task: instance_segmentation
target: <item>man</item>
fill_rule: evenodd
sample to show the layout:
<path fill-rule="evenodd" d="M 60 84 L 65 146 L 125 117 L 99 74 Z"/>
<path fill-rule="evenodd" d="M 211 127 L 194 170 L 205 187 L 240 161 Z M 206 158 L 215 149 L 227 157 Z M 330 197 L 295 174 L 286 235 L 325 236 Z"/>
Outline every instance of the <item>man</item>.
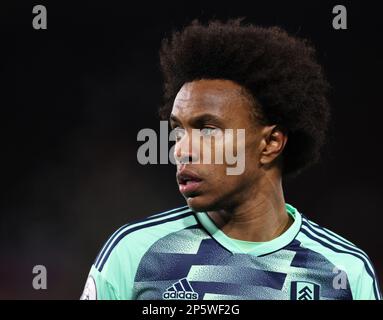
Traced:
<path fill-rule="evenodd" d="M 304 300 L 327 299 L 380 299 L 381 295 L 374 269 L 367 255 L 348 240 L 310 221 L 291 205 L 285 203 L 282 186 L 282 177 L 296 174 L 317 160 L 324 138 L 329 116 L 326 94 L 327 84 L 314 57 L 314 49 L 304 41 L 290 36 L 279 28 L 264 28 L 242 24 L 241 20 L 233 20 L 226 23 L 214 21 L 205 26 L 197 21 L 163 41 L 160 56 L 165 82 L 165 103 L 161 110 L 162 116 L 169 120 L 176 135 L 175 152 L 179 188 L 186 200 L 187 206 L 154 215 L 122 227 L 114 233 L 101 250 L 90 271 L 82 299 L 281 299 Z M 244 150 L 245 169 L 240 174 L 228 175 L 227 170 L 233 164 L 196 162 L 206 157 L 207 144 L 202 138 L 202 148 L 194 147 L 201 140 L 191 139 L 193 130 L 199 130 L 201 137 L 214 138 L 214 144 L 228 150 L 229 142 L 219 133 L 228 129 L 245 131 L 245 139 L 237 139 L 234 143 L 235 150 Z"/>

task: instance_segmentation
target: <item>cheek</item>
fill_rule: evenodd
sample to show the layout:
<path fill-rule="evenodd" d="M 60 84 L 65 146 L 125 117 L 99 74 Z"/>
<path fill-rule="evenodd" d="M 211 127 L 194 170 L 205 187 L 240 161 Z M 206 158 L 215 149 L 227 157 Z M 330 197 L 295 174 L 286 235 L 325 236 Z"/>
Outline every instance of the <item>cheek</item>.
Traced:
<path fill-rule="evenodd" d="M 226 173 L 226 165 L 204 165 L 203 168 L 204 176 L 206 184 L 205 185 L 204 192 L 212 195 L 219 196 L 220 194 L 224 194 L 226 189 L 230 188 L 233 182 L 233 176 L 228 176 Z"/>
<path fill-rule="evenodd" d="M 207 165 L 205 168 L 207 175 L 204 176 L 207 176 L 209 181 L 215 184 L 220 183 L 224 183 L 227 181 L 230 176 L 229 177 L 226 173 L 226 166 L 224 165 L 217 165 L 213 164 L 211 165 Z"/>
<path fill-rule="evenodd" d="M 232 189 L 239 185 L 244 179 L 244 175 L 228 175 L 227 172 L 227 166 L 223 165 L 214 165 L 216 166 L 212 166 L 211 170 L 209 170 L 209 187 L 216 190 L 220 189 L 224 194 L 226 190 L 227 191 Z"/>
<path fill-rule="evenodd" d="M 256 148 L 254 147 L 250 147 L 246 152 L 246 171 L 250 171 L 252 172 L 258 168 L 260 156 L 260 154 Z"/>
<path fill-rule="evenodd" d="M 260 148 L 260 142 L 254 137 L 250 138 L 249 138 L 245 145 L 246 151 L 246 162 L 249 167 L 249 169 L 253 168 L 257 168 L 259 163 L 261 153 Z"/>

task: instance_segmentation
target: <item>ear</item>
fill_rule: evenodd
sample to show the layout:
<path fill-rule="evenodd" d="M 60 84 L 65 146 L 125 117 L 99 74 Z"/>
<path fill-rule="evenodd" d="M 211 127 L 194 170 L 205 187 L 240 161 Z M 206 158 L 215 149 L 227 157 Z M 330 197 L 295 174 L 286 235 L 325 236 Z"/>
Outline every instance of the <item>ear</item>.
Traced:
<path fill-rule="evenodd" d="M 276 125 L 270 126 L 265 126 L 262 131 L 262 140 L 260 146 L 261 146 L 260 161 L 261 165 L 267 165 L 273 162 L 282 152 L 287 142 L 288 137 L 286 132 Z"/>

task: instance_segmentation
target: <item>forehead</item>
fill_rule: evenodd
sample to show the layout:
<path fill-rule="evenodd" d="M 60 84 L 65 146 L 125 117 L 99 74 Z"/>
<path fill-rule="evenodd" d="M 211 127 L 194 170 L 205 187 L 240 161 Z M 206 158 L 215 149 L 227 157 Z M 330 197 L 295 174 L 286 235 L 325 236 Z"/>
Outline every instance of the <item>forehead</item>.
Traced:
<path fill-rule="evenodd" d="M 203 79 L 184 84 L 176 96 L 173 106 L 172 114 L 183 117 L 194 116 L 199 113 L 209 113 L 224 117 L 227 116 L 233 116 L 234 112 L 238 118 L 242 113 L 248 118 L 248 112 L 251 110 L 250 101 L 244 96 L 242 87 L 234 82 L 227 80 L 218 80 L 220 79 L 208 80 Z"/>

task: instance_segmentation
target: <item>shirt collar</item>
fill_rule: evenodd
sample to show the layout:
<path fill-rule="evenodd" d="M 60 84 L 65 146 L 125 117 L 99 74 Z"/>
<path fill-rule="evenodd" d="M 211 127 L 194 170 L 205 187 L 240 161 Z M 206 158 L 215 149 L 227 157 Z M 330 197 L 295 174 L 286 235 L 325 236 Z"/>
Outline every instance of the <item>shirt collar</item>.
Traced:
<path fill-rule="evenodd" d="M 215 240 L 232 253 L 249 254 L 257 256 L 265 255 L 279 250 L 286 246 L 293 241 L 299 232 L 301 227 L 302 219 L 301 215 L 298 210 L 289 204 L 285 204 L 287 213 L 293 217 L 294 221 L 292 225 L 282 234 L 276 238 L 269 241 L 264 242 L 254 246 L 254 249 L 247 252 L 245 252 L 238 246 L 234 240 L 227 236 L 224 232 L 220 230 L 206 212 L 196 212 L 196 216 L 199 221 L 202 225 Z"/>

